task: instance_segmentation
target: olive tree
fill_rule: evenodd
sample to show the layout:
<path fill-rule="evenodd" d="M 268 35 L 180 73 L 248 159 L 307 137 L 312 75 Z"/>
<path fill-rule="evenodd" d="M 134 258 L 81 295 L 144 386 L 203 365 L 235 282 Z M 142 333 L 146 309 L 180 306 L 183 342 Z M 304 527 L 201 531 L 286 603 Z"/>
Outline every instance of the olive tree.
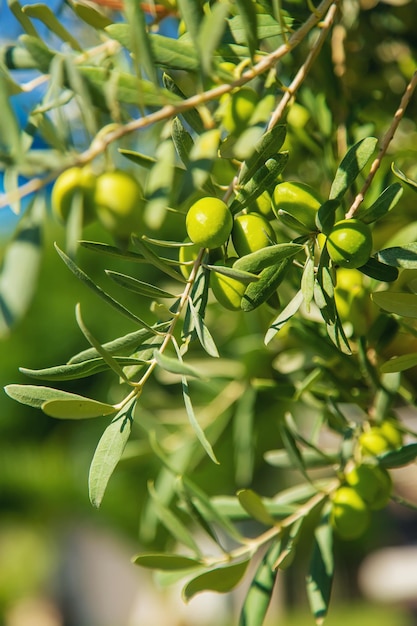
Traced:
<path fill-rule="evenodd" d="M 60 420 L 102 419 L 104 426 L 91 462 L 88 482 L 91 504 L 99 507 L 123 459 L 149 458 L 140 526 L 140 542 L 149 548 L 133 559 L 138 566 L 168 572 L 171 579 L 184 578 L 184 599 L 206 590 L 229 592 L 252 572 L 240 617 L 241 626 L 262 626 L 279 570 L 305 566 L 306 592 L 314 618 L 320 622 L 327 613 L 334 574 L 334 541 L 353 541 L 367 533 L 371 518 L 393 500 L 415 509 L 393 486 L 391 470 L 416 461 L 415 433 L 401 418 L 400 407 L 415 405 L 417 286 L 417 245 L 412 215 L 415 163 L 410 148 L 415 84 L 411 4 L 359 6 L 356 2 L 324 0 L 320 3 L 181 0 L 143 6 L 136 2 L 88 4 L 69 0 L 65 8 L 77 28 L 71 29 L 44 4 L 11 6 L 24 32 L 14 44 L 3 48 L 0 69 L 2 108 L 1 162 L 7 187 L 0 206 L 25 207 L 15 234 L 5 251 L 0 284 L 2 329 L 10 329 L 25 313 L 35 288 L 42 228 L 52 219 L 65 227 L 65 245 L 56 245 L 56 263 L 63 264 L 80 280 L 80 302 L 76 307 L 76 321 L 87 346 L 75 355 L 62 354 L 63 364 L 40 369 L 20 368 L 33 384 L 6 384 L 7 395 Z M 101 372 L 114 377 L 100 399 L 62 389 L 66 384 Z M 93 323 L 104 305 L 129 321 L 131 332 L 99 337 Z M 23 128 L 19 126 L 12 104 L 17 95 L 41 90 Z M 92 276 L 85 259 L 101 256 L 109 262 L 101 281 Z M 84 311 L 82 300 L 86 288 L 96 296 L 94 310 Z M 33 69 L 36 77 L 24 83 L 18 80 L 21 69 Z M 208 554 L 199 539 L 204 534 L 213 545 Z M 39 23 L 48 35 L 39 36 Z"/>

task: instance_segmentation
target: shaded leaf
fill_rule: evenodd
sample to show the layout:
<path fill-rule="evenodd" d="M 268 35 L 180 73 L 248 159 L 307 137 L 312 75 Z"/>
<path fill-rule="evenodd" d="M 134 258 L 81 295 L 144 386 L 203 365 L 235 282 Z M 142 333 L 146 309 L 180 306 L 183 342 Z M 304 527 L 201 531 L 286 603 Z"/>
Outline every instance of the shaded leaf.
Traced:
<path fill-rule="evenodd" d="M 210 11 L 204 16 L 199 29 L 199 40 L 205 43 L 200 48 L 202 70 L 207 76 L 211 72 L 214 53 L 221 41 L 227 25 L 226 18 L 229 12 L 229 2 L 219 2 L 212 5 Z"/>
<path fill-rule="evenodd" d="M 403 446 L 398 450 L 391 451 L 378 456 L 378 462 L 383 466 L 387 468 L 393 468 L 402 467 L 408 465 L 417 459 L 417 443 L 411 443 Z"/>
<path fill-rule="evenodd" d="M 133 411 L 136 405 L 136 397 L 133 397 L 118 413 L 113 419 L 109 426 L 105 430 L 99 441 L 90 466 L 89 475 L 89 494 L 91 503 L 98 508 L 101 503 L 109 481 L 122 455 L 127 442 L 130 436 L 133 418 Z"/>
<path fill-rule="evenodd" d="M 366 208 L 361 206 L 354 216 L 365 223 L 369 224 L 374 222 L 384 216 L 393 208 L 394 208 L 400 199 L 403 193 L 403 187 L 398 183 L 393 183 L 384 190 L 370 207 Z"/>
<path fill-rule="evenodd" d="M 207 353 L 211 356 L 216 358 L 219 357 L 219 353 L 213 338 L 204 321 L 204 320 L 196 309 L 192 301 L 189 299 L 188 304 L 194 323 L 194 327 L 199 340 L 202 346 Z"/>
<path fill-rule="evenodd" d="M 192 568 L 198 568 L 202 566 L 203 562 L 196 559 L 175 554 L 163 554 L 153 553 L 151 554 L 142 554 L 137 556 L 132 559 L 133 563 L 142 567 L 153 569 L 168 571 L 184 570 L 188 570 Z"/>
<path fill-rule="evenodd" d="M 270 188 L 276 182 L 277 178 L 284 168 L 288 160 L 288 153 L 284 152 L 269 158 L 253 175 L 248 182 L 238 189 L 237 195 L 229 207 L 232 213 L 237 213 L 255 201 L 257 197 Z"/>
<path fill-rule="evenodd" d="M 212 447 L 198 421 L 195 415 L 190 396 L 188 382 L 185 376 L 182 379 L 182 388 L 185 408 L 191 425 L 203 448 L 206 452 L 209 457 L 214 463 L 219 464 Z"/>
<path fill-rule="evenodd" d="M 330 190 L 329 199 L 338 199 L 343 196 L 355 180 L 372 155 L 375 149 L 378 140 L 372 136 L 358 141 L 355 145 L 350 148 L 337 169 L 335 177 Z"/>
<path fill-rule="evenodd" d="M 180 158 L 184 165 L 188 166 L 190 159 L 190 153 L 193 146 L 194 142 L 190 134 L 186 129 L 181 121 L 178 117 L 175 117 L 172 122 L 172 137 L 174 144 L 176 150 Z"/>
<path fill-rule="evenodd" d="M 401 293 L 389 291 L 373 292 L 371 296 L 374 302 L 382 309 L 390 313 L 393 313 L 404 317 L 417 318 L 417 294 Z"/>
<path fill-rule="evenodd" d="M 280 25 L 273 16 L 267 13 L 257 13 L 257 35 L 259 39 L 264 39 L 282 34 L 283 31 Z M 245 43 L 246 31 L 244 22 L 241 15 L 237 15 L 228 20 L 230 30 L 234 38 L 237 43 Z M 289 29 L 293 22 L 293 18 L 285 16 L 284 23 Z"/>
<path fill-rule="evenodd" d="M 162 259 L 156 254 L 151 249 L 143 240 L 135 236 L 134 235 L 132 239 L 134 244 L 148 261 L 150 263 L 171 277 L 176 279 L 185 284 L 186 280 L 181 274 L 171 267 L 165 259 Z"/>
<path fill-rule="evenodd" d="M 387 373 L 400 372 L 417 366 L 417 354 L 405 354 L 400 356 L 392 358 L 387 361 L 381 365 L 380 370 L 383 373 Z"/>
<path fill-rule="evenodd" d="M 238 183 L 243 185 L 249 181 L 255 173 L 257 171 L 263 166 L 268 159 L 274 156 L 278 153 L 284 142 L 286 135 L 286 126 L 281 124 L 282 125 L 276 125 L 270 130 L 262 134 L 262 136 L 257 142 L 254 147 L 252 155 L 246 159 L 241 168 L 238 179 Z"/>
<path fill-rule="evenodd" d="M 275 519 L 270 515 L 261 498 L 257 493 L 250 489 L 244 489 L 237 492 L 237 495 L 240 503 L 244 509 L 252 518 L 267 526 L 271 526 L 275 525 Z"/>
<path fill-rule="evenodd" d="M 63 41 L 70 45 L 74 50 L 78 51 L 83 50 L 78 42 L 56 17 L 50 8 L 47 4 L 37 3 L 35 4 L 25 5 L 22 12 L 32 18 L 35 18 L 43 22 L 49 29 L 52 32 Z"/>
<path fill-rule="evenodd" d="M 279 264 L 265 268 L 259 275 L 259 280 L 251 283 L 247 287 L 242 298 L 241 305 L 242 310 L 247 312 L 255 309 L 268 300 L 274 293 L 285 277 L 286 274 L 291 265 L 290 259 L 286 259 Z"/>
<path fill-rule="evenodd" d="M 83 378 L 109 369 L 109 365 L 101 358 L 93 358 L 77 363 L 73 363 L 35 370 L 21 367 L 19 369 L 23 374 L 32 378 L 43 380 L 58 381 L 71 380 Z M 138 359 L 130 357 L 115 357 L 115 359 L 121 367 L 141 363 Z"/>
<path fill-rule="evenodd" d="M 205 591 L 212 591 L 220 593 L 227 593 L 237 586 L 243 577 L 250 561 L 246 560 L 238 563 L 234 563 L 230 565 L 213 569 L 202 574 L 193 579 L 184 587 L 183 592 L 184 599 L 188 601 L 198 593 Z"/>
<path fill-rule="evenodd" d="M 124 11 L 130 26 L 130 34 L 131 44 L 130 48 L 134 55 L 134 61 L 138 70 L 137 75 L 142 78 L 142 73 L 139 69 L 142 67 L 147 78 L 156 84 L 158 79 L 155 66 L 155 62 L 148 32 L 145 16 L 140 4 L 134 0 L 124 0 Z"/>
<path fill-rule="evenodd" d="M 102 30 L 112 23 L 111 19 L 100 11 L 96 10 L 93 6 L 85 4 L 83 2 L 79 2 L 72 0 L 68 4 L 73 10 L 80 19 L 94 28 L 100 30 Z"/>
<path fill-rule="evenodd" d="M 377 259 L 371 256 L 366 263 L 366 264 L 357 269 L 361 270 L 360 271 L 370 277 L 382 282 L 393 282 L 397 279 L 399 274 L 398 270 L 394 267 L 381 262 Z"/>
<path fill-rule="evenodd" d="M 337 199 L 330 199 L 326 201 L 319 207 L 315 220 L 317 228 L 324 234 L 328 235 L 334 226 L 336 212 L 341 202 Z"/>
<path fill-rule="evenodd" d="M 258 14 L 252 0 L 236 0 L 237 5 L 246 43 L 250 52 L 251 58 L 253 62 L 257 46 L 258 41 L 257 28 L 257 20 Z"/>
<path fill-rule="evenodd" d="M 404 172 L 402 172 L 393 162 L 392 167 L 392 169 L 393 173 L 410 187 L 413 191 L 417 192 L 417 182 L 408 177 Z"/>

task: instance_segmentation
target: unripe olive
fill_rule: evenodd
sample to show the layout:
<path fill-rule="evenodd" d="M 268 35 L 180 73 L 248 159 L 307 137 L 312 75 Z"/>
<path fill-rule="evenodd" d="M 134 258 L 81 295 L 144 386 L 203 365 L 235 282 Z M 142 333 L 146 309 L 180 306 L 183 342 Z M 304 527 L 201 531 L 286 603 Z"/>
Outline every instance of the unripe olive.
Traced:
<path fill-rule="evenodd" d="M 210 286 L 216 299 L 221 305 L 227 309 L 236 311 L 241 309 L 241 301 L 245 291 L 246 285 L 240 281 L 212 270 L 210 276 Z M 231 267 L 236 260 L 236 258 L 229 258 L 226 263 L 227 266 Z M 217 261 L 214 265 L 224 265 L 223 261 Z"/>
<path fill-rule="evenodd" d="M 88 166 L 84 167 L 73 166 L 64 171 L 59 175 L 54 184 L 51 195 L 51 203 L 53 211 L 60 221 L 66 222 L 70 213 L 75 196 L 79 194 L 82 204 L 84 225 L 93 220 L 95 216 L 94 205 L 94 196 L 96 181 L 96 177 Z"/>
<path fill-rule="evenodd" d="M 392 480 L 390 475 L 386 469 L 377 465 L 365 463 L 359 465 L 353 466 L 350 470 L 345 473 L 345 479 L 347 484 L 351 487 L 355 489 L 370 509 L 376 510 L 385 507 L 389 500 L 392 490 Z"/>
<path fill-rule="evenodd" d="M 181 246 L 179 252 L 180 270 L 182 274 L 187 280 L 190 276 L 192 268 L 192 264 L 197 258 L 201 247 L 195 244 L 191 243 L 188 237 L 184 243 L 189 245 Z"/>
<path fill-rule="evenodd" d="M 232 232 L 232 241 L 235 249 L 239 256 L 244 256 L 268 246 L 276 241 L 275 233 L 269 221 L 261 215 L 256 213 L 248 213 L 235 217 Z"/>
<path fill-rule="evenodd" d="M 363 266 L 368 260 L 372 251 L 372 235 L 370 227 L 360 220 L 352 218 L 341 220 L 335 224 L 327 238 L 326 245 L 330 257 L 335 264 L 345 268 L 357 268 Z"/>
<path fill-rule="evenodd" d="M 317 228 L 315 220 L 318 210 L 321 205 L 321 200 L 314 190 L 309 186 L 303 183 L 299 182 L 286 181 L 278 184 L 275 188 L 272 197 L 272 208 L 276 215 L 287 225 L 299 232 L 305 233 L 317 231 Z"/>
<path fill-rule="evenodd" d="M 398 449 L 402 444 L 403 438 L 402 434 L 396 426 L 394 420 L 387 419 L 377 425 L 373 426 L 368 430 L 363 432 L 359 437 L 359 444 L 362 454 L 374 456 L 393 450 Z"/>
<path fill-rule="evenodd" d="M 335 492 L 332 499 L 332 505 L 330 517 L 331 523 L 338 535 L 343 539 L 350 540 L 360 537 L 366 530 L 370 521 L 370 515 L 367 505 L 354 488 L 347 486 L 341 486 Z"/>
<path fill-rule="evenodd" d="M 231 134 L 239 134 L 248 124 L 258 101 L 258 95 L 254 90 L 248 87 L 243 87 L 234 93 L 225 95 L 221 102 L 223 109 L 222 123 L 225 129 Z"/>
<path fill-rule="evenodd" d="M 145 203 L 141 186 L 134 176 L 124 170 L 116 170 L 103 173 L 98 177 L 94 195 L 97 215 L 104 227 L 114 236 L 121 239 L 128 239 L 132 233 L 139 233 L 143 226 L 143 211 Z"/>
<path fill-rule="evenodd" d="M 186 225 L 187 233 L 191 241 L 201 247 L 210 248 L 216 248 L 222 246 L 226 241 L 230 235 L 233 225 L 233 217 L 227 205 L 221 200 L 215 197 L 206 197 L 198 200 L 189 209 L 186 218 Z"/>
<path fill-rule="evenodd" d="M 251 212 L 257 212 L 261 214 L 265 217 L 269 219 L 274 216 L 272 209 L 272 200 L 269 192 L 266 190 L 261 194 L 252 202 L 248 205 L 247 210 Z"/>
<path fill-rule="evenodd" d="M 397 449 L 401 447 L 403 443 L 403 434 L 398 428 L 394 420 L 388 419 L 382 422 L 379 426 L 380 430 L 392 449 Z"/>

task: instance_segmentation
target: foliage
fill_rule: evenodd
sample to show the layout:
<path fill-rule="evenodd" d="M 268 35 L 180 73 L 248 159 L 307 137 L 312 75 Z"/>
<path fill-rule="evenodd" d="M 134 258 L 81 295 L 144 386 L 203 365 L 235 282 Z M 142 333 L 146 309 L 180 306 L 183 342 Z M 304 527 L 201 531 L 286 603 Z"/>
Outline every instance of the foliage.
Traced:
<path fill-rule="evenodd" d="M 394 21 L 381 6 L 368 14 L 352 3 L 323 0 L 317 8 L 298 3 L 177 1 L 146 8 L 127 0 L 120 14 L 92 4 L 68 2 L 83 35 L 78 40 L 44 4 L 14 8 L 24 33 L 14 45 L 2 51 L 0 70 L 2 106 L 0 158 L 8 191 L 0 200 L 18 212 L 22 199 L 29 199 L 14 237 L 5 249 L 0 279 L 0 329 L 4 337 L 25 315 L 35 288 L 42 250 L 42 233 L 51 217 L 49 187 L 63 172 L 87 169 L 100 181 L 107 172 L 123 170 L 138 183 L 137 216 L 132 220 L 132 206 L 121 230 L 116 227 L 122 212 L 123 182 L 108 199 L 74 188 L 65 217 L 65 246 L 56 245 L 57 259 L 95 296 L 87 317 L 94 319 L 104 303 L 132 329 L 101 340 L 84 316 L 84 306 L 76 305 L 76 322 L 88 346 L 58 365 L 20 371 L 39 384 L 8 384 L 5 389 L 9 397 L 57 419 L 108 419 L 89 468 L 90 503 L 99 508 L 120 462 L 150 455 L 152 471 L 142 509 L 140 538 L 150 549 L 133 560 L 140 566 L 184 576 L 184 600 L 208 589 L 223 593 L 237 586 L 263 551 L 242 607 L 240 626 L 262 626 L 278 572 L 301 562 L 296 549 L 300 541 L 311 546 L 305 588 L 314 618 L 320 623 L 327 614 L 334 573 L 334 501 L 346 488 L 345 473 L 363 462 L 389 470 L 416 461 L 415 434 L 398 419 L 399 405 L 415 406 L 417 245 L 412 224 L 387 237 L 395 214 L 400 226 L 408 224 L 405 188 L 413 196 L 417 183 L 400 169 L 409 162 L 393 139 L 411 101 L 417 78 L 406 36 L 403 63 L 394 68 L 374 49 L 381 71 L 364 86 L 366 54 L 349 56 L 345 51 L 364 39 L 373 21 L 390 36 Z M 187 254 L 186 213 L 203 197 L 207 217 L 213 196 L 236 219 L 255 210 L 268 218 L 274 236 L 260 237 L 263 246 L 240 256 L 229 238 L 224 245 Z M 336 222 L 353 219 L 373 235 L 371 258 L 351 265 L 343 286 L 341 271 L 325 244 Z M 398 443 L 370 453 L 361 446 L 362 435 L 390 421 L 398 433 Z M 43 91 L 21 129 L 13 108 L 14 97 L 43 85 Z M 115 382 L 99 401 L 83 394 L 84 379 L 101 372 Z M 92 226 L 98 240 L 83 240 L 84 210 L 100 219 L 100 207 L 107 199 L 112 207 L 112 227 L 104 220 Z M 303 209 L 297 201 L 280 208 L 274 188 L 287 181 L 301 182 Z M 232 306 L 224 308 L 209 285 L 212 277 L 228 289 L 237 283 Z M 86 256 L 111 264 L 99 278 L 87 269 Z M 374 93 L 386 91 L 386 84 L 400 84 L 404 95 L 389 93 L 383 107 Z M 296 483 L 284 488 L 275 484 L 276 469 L 296 477 Z M 18 84 L 19 69 L 36 69 L 34 83 Z M 198 539 L 202 531 L 212 542 L 214 554 L 205 555 Z M 174 18 L 179 36 L 164 35 L 164 24 Z M 407 332 L 408 353 L 401 353 L 394 340 Z M 407 3 L 394 16 L 406 31 Z M 247 537 L 241 522 L 251 520 L 257 534 Z M 42 39 L 35 26 L 38 20 L 47 26 L 48 36 Z M 71 390 L 43 385 L 77 381 Z M 306 184 L 313 190 L 314 202 L 306 201 Z M 257 478 L 260 466 L 266 481 L 260 486 Z"/>

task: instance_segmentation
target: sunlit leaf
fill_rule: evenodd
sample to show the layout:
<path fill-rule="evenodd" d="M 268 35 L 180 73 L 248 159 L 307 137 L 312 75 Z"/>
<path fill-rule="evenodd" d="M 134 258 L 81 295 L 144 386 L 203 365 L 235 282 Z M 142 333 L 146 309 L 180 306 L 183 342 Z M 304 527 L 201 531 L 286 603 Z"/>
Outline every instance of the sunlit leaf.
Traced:
<path fill-rule="evenodd" d="M 110 270 L 106 270 L 106 274 L 119 285 L 134 293 L 136 293 L 149 298 L 173 298 L 176 297 L 172 294 L 151 284 L 141 281 L 133 277 L 117 272 Z"/>
<path fill-rule="evenodd" d="M 241 257 L 234 262 L 233 268 L 248 272 L 258 272 L 269 266 L 277 264 L 286 259 L 296 255 L 299 252 L 304 249 L 304 246 L 294 243 L 281 243 L 268 246 L 256 251 Z"/>
<path fill-rule="evenodd" d="M 288 304 L 278 316 L 274 319 L 266 333 L 264 341 L 266 345 L 271 341 L 287 321 L 297 312 L 301 305 L 303 301 L 303 295 L 300 289 Z"/>
<path fill-rule="evenodd" d="M 392 169 L 393 173 L 410 187 L 413 191 L 417 192 L 417 182 L 410 178 L 403 172 L 393 163 L 392 165 Z"/>
<path fill-rule="evenodd" d="M 278 264 L 273 266 L 267 267 L 261 271 L 258 281 L 253 282 L 248 285 L 242 298 L 241 307 L 243 311 L 252 311 L 268 300 L 274 293 L 284 279 L 291 264 L 290 259 L 286 259 Z"/>
<path fill-rule="evenodd" d="M 277 571 L 273 566 L 280 553 L 281 549 L 281 540 L 275 540 L 269 547 L 258 566 L 245 598 L 240 617 L 239 626 L 262 626 L 269 606 L 277 575 Z"/>
<path fill-rule="evenodd" d="M 119 462 L 131 432 L 133 411 L 136 404 L 136 399 L 134 396 L 117 414 L 109 425 L 105 430 L 99 441 L 90 466 L 89 477 L 89 490 L 90 500 L 93 505 L 98 508 L 101 503 L 109 481 L 116 467 Z"/>
<path fill-rule="evenodd" d="M 36 379 L 43 380 L 58 381 L 71 380 L 83 378 L 109 369 L 109 365 L 101 358 L 93 358 L 77 363 L 73 363 L 51 367 L 36 370 L 20 367 L 19 371 L 25 375 Z M 117 362 L 121 367 L 141 363 L 138 359 L 127 357 L 114 357 Z"/>
<path fill-rule="evenodd" d="M 417 269 L 417 243 L 403 244 L 405 245 L 386 248 L 379 251 L 376 256 L 378 260 L 387 265 L 407 269 Z"/>
<path fill-rule="evenodd" d="M 245 489 L 238 491 L 237 495 L 240 503 L 242 506 L 252 518 L 268 526 L 273 526 L 275 522 L 274 518 L 270 515 L 261 498 L 257 493 L 250 489 Z"/>
<path fill-rule="evenodd" d="M 319 525 L 315 531 L 315 536 L 313 552 L 307 577 L 307 592 L 312 613 L 315 618 L 317 623 L 321 624 L 327 614 L 331 593 L 334 571 L 333 544 L 333 530 L 329 522 L 329 514 L 327 506 L 325 512 Z"/>
<path fill-rule="evenodd" d="M 387 373 L 400 372 L 417 366 L 417 354 L 405 354 L 400 356 L 394 357 L 390 359 L 381 365 L 380 370 L 383 373 Z"/>
<path fill-rule="evenodd" d="M 154 350 L 154 357 L 159 366 L 163 369 L 171 373 L 176 374 L 183 376 L 190 376 L 198 378 L 201 378 L 201 374 L 191 366 L 178 359 L 174 357 L 170 357 L 166 355 L 158 350 Z"/>
<path fill-rule="evenodd" d="M 360 207 L 354 216 L 366 223 L 372 223 L 384 216 L 396 206 L 403 193 L 403 189 L 400 183 L 393 183 L 384 190 L 370 207 L 366 208 Z"/>
<path fill-rule="evenodd" d="M 82 49 L 79 43 L 63 25 L 56 17 L 52 10 L 46 4 L 37 3 L 23 6 L 23 13 L 32 18 L 35 18 L 43 22 L 49 29 L 52 32 L 63 41 L 67 43 L 75 50 L 79 51 Z"/>
<path fill-rule="evenodd" d="M 262 193 L 270 188 L 276 182 L 277 178 L 284 168 L 288 160 L 288 153 L 279 153 L 272 157 L 268 158 L 266 162 L 254 173 L 250 180 L 240 187 L 237 194 L 230 207 L 231 213 L 236 213 L 243 209 L 255 201 Z"/>
<path fill-rule="evenodd" d="M 54 399 L 45 401 L 41 407 L 42 411 L 51 417 L 62 419 L 86 419 L 110 415 L 116 413 L 117 409 L 112 405 L 88 399 L 72 399 L 65 398 L 61 399 Z"/>

